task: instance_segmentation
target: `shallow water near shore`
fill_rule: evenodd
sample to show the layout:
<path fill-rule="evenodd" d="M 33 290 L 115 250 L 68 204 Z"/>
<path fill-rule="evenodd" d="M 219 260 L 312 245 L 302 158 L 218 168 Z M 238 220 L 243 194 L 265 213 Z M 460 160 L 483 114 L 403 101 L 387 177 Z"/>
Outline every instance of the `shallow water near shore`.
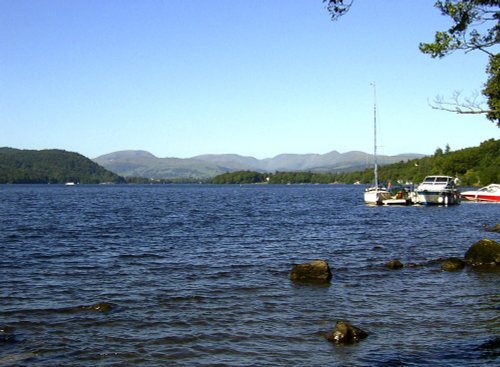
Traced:
<path fill-rule="evenodd" d="M 261 185 L 227 186 L 195 185 L 24 186 L 0 185 L 0 289 L 0 365 L 52 366 L 57 365 L 86 366 L 212 366 L 472 366 L 499 365 L 499 349 L 484 347 L 500 335 L 500 272 L 443 271 L 435 260 L 453 256 L 462 257 L 471 244 L 486 237 L 500 242 L 500 234 L 483 231 L 483 225 L 500 223 L 500 204 L 465 203 L 448 207 L 372 207 L 364 205 L 361 186 L 335 185 L 299 185 L 283 186 Z M 317 259 L 327 259 L 334 275 L 330 286 L 295 285 L 287 278 L 292 264 Z M 370 333 L 369 337 L 352 346 L 334 346 L 323 337 L 342 318 Z M 387 270 L 383 263 L 398 258 L 405 264 L 415 263 L 400 270 Z"/>

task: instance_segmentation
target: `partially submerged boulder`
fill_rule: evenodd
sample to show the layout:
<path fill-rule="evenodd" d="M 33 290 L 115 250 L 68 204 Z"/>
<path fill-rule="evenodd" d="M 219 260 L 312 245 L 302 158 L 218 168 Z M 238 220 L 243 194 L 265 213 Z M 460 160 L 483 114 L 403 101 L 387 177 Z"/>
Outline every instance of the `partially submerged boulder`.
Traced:
<path fill-rule="evenodd" d="M 15 335 L 14 332 L 14 328 L 7 326 L 0 326 L 0 345 L 2 344 L 6 344 L 15 343 L 16 341 Z"/>
<path fill-rule="evenodd" d="M 329 266 L 327 262 L 323 260 L 315 260 L 307 263 L 297 264 L 293 264 L 292 269 L 290 273 L 290 279 L 295 282 L 316 283 L 329 283 L 332 277 L 332 274 Z"/>
<path fill-rule="evenodd" d="M 500 336 L 497 336 L 487 341 L 478 347 L 477 349 L 482 350 L 491 350 L 500 349 Z"/>
<path fill-rule="evenodd" d="M 390 269 L 397 270 L 395 269 L 400 269 L 404 267 L 403 263 L 399 260 L 395 259 L 396 260 L 391 260 L 385 264 L 385 267 Z"/>
<path fill-rule="evenodd" d="M 337 321 L 335 328 L 328 334 L 326 335 L 326 339 L 331 342 L 335 344 L 350 344 L 355 343 L 367 337 L 369 334 L 363 330 L 359 328 L 354 326 L 348 322 L 340 320 L 341 321 Z"/>
<path fill-rule="evenodd" d="M 110 303 L 104 302 L 99 303 L 90 305 L 79 306 L 79 309 L 83 310 L 99 312 L 107 312 L 111 311 L 114 307 L 114 305 Z"/>
<path fill-rule="evenodd" d="M 462 269 L 465 267 L 465 263 L 462 259 L 455 257 L 451 257 L 453 258 L 444 259 L 441 264 L 441 269 L 447 271 L 453 271 Z"/>
<path fill-rule="evenodd" d="M 58 309 L 59 312 L 68 313 L 75 313 L 88 311 L 92 312 L 105 313 L 110 311 L 116 307 L 112 303 L 102 302 L 100 303 L 88 305 L 84 305 L 73 307 L 69 307 Z"/>
<path fill-rule="evenodd" d="M 495 232 L 500 233 L 500 223 L 493 226 L 483 225 L 484 229 L 489 232 Z"/>
<path fill-rule="evenodd" d="M 472 266 L 493 265 L 500 266 L 500 243 L 493 240 L 484 239 L 477 242 L 470 247 L 467 251 L 465 255 L 465 262 Z"/>

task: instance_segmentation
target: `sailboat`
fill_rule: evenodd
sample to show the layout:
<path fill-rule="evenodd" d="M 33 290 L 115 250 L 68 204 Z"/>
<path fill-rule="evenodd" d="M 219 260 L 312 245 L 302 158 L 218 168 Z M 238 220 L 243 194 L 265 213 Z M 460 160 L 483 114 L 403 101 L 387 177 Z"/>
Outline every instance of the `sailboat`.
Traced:
<path fill-rule="evenodd" d="M 376 117 L 377 113 L 376 102 L 376 89 L 375 84 L 372 84 L 373 88 L 373 98 L 374 102 L 373 106 L 374 116 L 374 186 L 365 189 L 364 194 L 364 199 L 365 203 L 373 205 L 382 205 L 384 200 L 391 199 L 391 195 L 389 191 L 385 188 L 379 187 L 378 178 L 377 148 L 377 124 Z"/>

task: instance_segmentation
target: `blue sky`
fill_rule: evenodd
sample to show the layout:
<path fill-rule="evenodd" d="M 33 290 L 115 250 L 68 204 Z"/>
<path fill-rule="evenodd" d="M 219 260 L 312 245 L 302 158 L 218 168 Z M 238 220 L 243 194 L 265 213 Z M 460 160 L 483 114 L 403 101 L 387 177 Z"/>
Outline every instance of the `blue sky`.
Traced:
<path fill-rule="evenodd" d="M 499 137 L 499 128 L 482 116 L 459 115 L 431 109 L 428 103 L 437 95 L 450 96 L 457 89 L 467 96 L 482 89 L 487 61 L 486 55 L 458 52 L 439 61 L 419 52 L 418 42 L 432 40 L 434 31 L 448 28 L 450 22 L 433 7 L 434 0 L 356 1 L 350 13 L 337 22 L 332 22 L 321 0 L 140 0 L 0 0 L 0 145 L 26 149 L 58 148 L 78 152 L 92 158 L 118 150 L 133 149 L 147 150 L 159 157 L 190 157 L 202 154 L 230 153 L 265 158 L 282 153 L 326 153 L 333 150 L 344 152 L 355 150 L 373 152 L 371 82 L 376 82 L 379 129 L 379 153 L 389 155 L 412 152 L 430 154 L 447 144 L 454 150 L 477 145 L 486 139 Z"/>

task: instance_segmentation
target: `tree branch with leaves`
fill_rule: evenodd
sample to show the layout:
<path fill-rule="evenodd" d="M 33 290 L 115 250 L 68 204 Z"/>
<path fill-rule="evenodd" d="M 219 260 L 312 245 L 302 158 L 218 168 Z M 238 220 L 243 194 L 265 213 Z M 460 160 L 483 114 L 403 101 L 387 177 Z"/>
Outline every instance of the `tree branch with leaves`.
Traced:
<path fill-rule="evenodd" d="M 347 1 L 341 0 L 323 0 L 323 3 L 326 3 L 326 8 L 330 14 L 332 19 L 333 20 L 337 20 L 346 13 L 348 12 L 354 1 L 354 0 Z"/>
<path fill-rule="evenodd" d="M 436 32 L 434 42 L 430 43 L 420 43 L 419 47 L 422 52 L 430 55 L 435 58 L 441 58 L 457 50 L 464 50 L 466 53 L 478 50 L 492 56 L 495 54 L 488 49 L 499 43 L 499 30 L 498 22 L 500 18 L 500 2 L 489 0 L 447 0 L 445 1 L 436 1 L 435 6 L 441 11 L 442 15 L 449 16 L 453 22 L 452 26 L 448 30 Z"/>

